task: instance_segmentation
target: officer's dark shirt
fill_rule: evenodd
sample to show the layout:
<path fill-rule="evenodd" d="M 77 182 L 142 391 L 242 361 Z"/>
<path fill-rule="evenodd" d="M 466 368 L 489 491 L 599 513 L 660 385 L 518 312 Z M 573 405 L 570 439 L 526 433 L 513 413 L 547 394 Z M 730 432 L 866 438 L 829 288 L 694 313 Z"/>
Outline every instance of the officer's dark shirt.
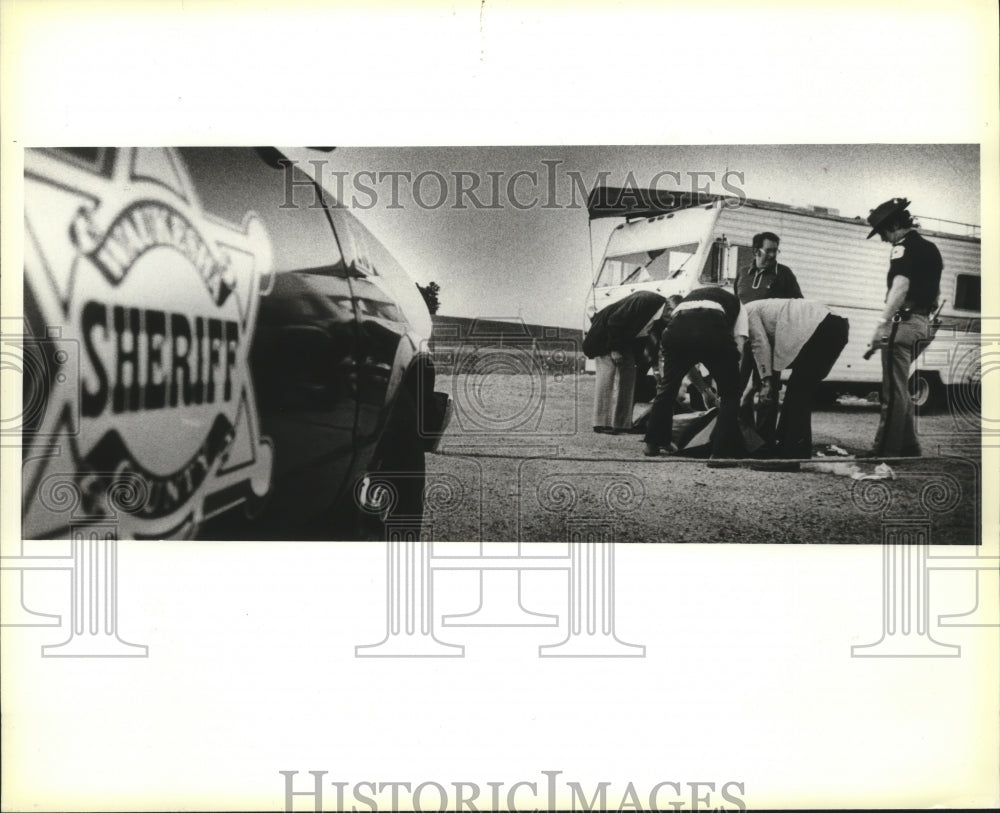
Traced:
<path fill-rule="evenodd" d="M 681 302 L 709 300 L 724 307 L 727 326 L 732 330 L 734 326 L 741 307 L 739 300 L 732 293 L 720 287 L 704 287 L 691 292 Z"/>
<path fill-rule="evenodd" d="M 762 271 L 753 265 L 738 272 L 734 285 L 734 292 L 741 302 L 745 304 L 749 302 L 767 298 L 803 298 L 797 279 L 789 267 L 780 264 L 776 264 L 775 270 Z"/>
<path fill-rule="evenodd" d="M 943 264 L 941 255 L 936 245 L 922 237 L 917 231 L 910 230 L 899 243 L 893 246 L 887 280 L 887 289 L 891 289 L 895 276 L 903 276 L 909 280 L 909 287 L 905 302 L 905 306 L 928 312 L 936 307 Z"/>

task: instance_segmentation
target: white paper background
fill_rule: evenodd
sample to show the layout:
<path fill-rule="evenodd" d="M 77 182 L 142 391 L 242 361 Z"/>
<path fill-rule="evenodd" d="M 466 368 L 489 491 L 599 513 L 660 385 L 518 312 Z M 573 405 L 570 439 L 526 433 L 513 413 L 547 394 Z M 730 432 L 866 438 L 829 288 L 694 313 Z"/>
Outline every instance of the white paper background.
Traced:
<path fill-rule="evenodd" d="M 599 781 L 613 782 L 612 805 L 631 781 L 644 801 L 657 782 L 742 782 L 749 807 L 995 806 L 998 801 L 997 629 L 952 628 L 939 638 L 962 647 L 961 658 L 852 660 L 849 647 L 880 637 L 880 547 L 624 547 L 618 552 L 618 634 L 647 648 L 646 659 L 562 661 L 536 658 L 537 645 L 559 639 L 547 631 L 459 631 L 448 638 L 466 645 L 465 659 L 415 660 L 354 659 L 354 645 L 379 641 L 384 633 L 384 552 L 381 546 L 184 544 L 122 546 L 121 635 L 151 648 L 147 660 L 64 660 L 38 657 L 52 630 L 3 629 L 3 809 L 282 809 L 284 770 L 327 770 L 326 781 L 479 782 L 544 782 L 544 769 L 592 791 Z M 803 7 L 781 4 L 514 4 L 488 3 L 352 5 L 191 3 L 3 3 L 3 311 L 16 312 L 20 298 L 20 150 L 24 145 L 285 143 L 398 144 L 966 142 L 982 143 L 984 303 L 997 303 L 997 13 L 993 3 L 863 3 Z M 971 607 L 970 574 L 936 574 L 930 617 Z M 996 448 L 985 449 L 984 553 L 997 554 Z M 2 533 L 17 537 L 17 457 L 4 466 Z M 33 588 L 54 612 L 66 612 L 65 574 L 45 574 Z M 441 599 L 455 613 L 468 608 L 469 590 L 456 586 Z M 985 415 L 997 415 L 996 386 L 987 376 Z"/>

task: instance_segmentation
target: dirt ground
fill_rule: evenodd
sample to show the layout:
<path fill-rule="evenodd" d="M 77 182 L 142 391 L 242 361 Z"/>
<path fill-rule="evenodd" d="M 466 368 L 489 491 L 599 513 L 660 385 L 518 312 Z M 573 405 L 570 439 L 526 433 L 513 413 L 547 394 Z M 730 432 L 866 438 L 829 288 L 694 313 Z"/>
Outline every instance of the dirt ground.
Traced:
<path fill-rule="evenodd" d="M 438 454 L 428 456 L 427 523 L 434 540 L 556 542 L 577 538 L 644 543 L 667 542 L 837 543 L 842 544 L 881 543 L 885 535 L 902 531 L 931 544 L 976 544 L 979 540 L 981 506 L 980 414 L 958 409 L 916 417 L 924 458 L 887 461 L 895 479 L 856 480 L 851 473 L 873 474 L 878 463 L 835 456 L 816 458 L 797 473 L 756 472 L 744 464 L 735 469 L 709 469 L 703 459 L 643 456 L 641 436 L 594 434 L 591 424 L 594 383 L 593 375 L 494 375 L 441 377 L 436 388 L 451 393 L 456 411 Z M 813 414 L 814 448 L 835 445 L 852 455 L 871 446 L 878 420 L 878 406 L 860 399 L 844 399 Z"/>

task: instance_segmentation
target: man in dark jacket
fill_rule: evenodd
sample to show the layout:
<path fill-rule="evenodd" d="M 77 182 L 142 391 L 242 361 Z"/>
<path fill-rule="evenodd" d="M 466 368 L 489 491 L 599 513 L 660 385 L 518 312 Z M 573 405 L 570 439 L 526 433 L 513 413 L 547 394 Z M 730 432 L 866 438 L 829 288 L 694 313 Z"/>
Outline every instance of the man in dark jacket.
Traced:
<path fill-rule="evenodd" d="M 614 433 L 627 430 L 631 427 L 636 377 L 636 341 L 645 335 L 664 308 L 667 299 L 658 294 L 646 291 L 638 291 L 605 307 L 595 315 L 583 343 L 583 351 L 588 358 L 596 359 L 596 387 L 593 424 L 594 431 Z"/>
<path fill-rule="evenodd" d="M 662 380 L 652 407 L 645 439 L 644 455 L 656 456 L 662 448 L 671 448 L 674 403 L 683 378 L 694 365 L 700 363 L 706 367 L 716 383 L 720 400 L 717 422 L 712 438 L 712 467 L 735 465 L 718 459 L 743 457 L 743 444 L 737 418 L 739 395 L 739 359 L 748 334 L 746 313 L 736 296 L 720 287 L 706 287 L 691 292 L 673 310 L 670 321 L 661 337 Z"/>
<path fill-rule="evenodd" d="M 780 238 L 772 232 L 763 232 L 753 236 L 752 245 L 754 253 L 754 263 L 746 269 L 740 269 L 734 282 L 734 293 L 743 304 L 763 298 L 780 298 L 791 299 L 803 297 L 797 280 L 790 268 L 777 262 Z"/>

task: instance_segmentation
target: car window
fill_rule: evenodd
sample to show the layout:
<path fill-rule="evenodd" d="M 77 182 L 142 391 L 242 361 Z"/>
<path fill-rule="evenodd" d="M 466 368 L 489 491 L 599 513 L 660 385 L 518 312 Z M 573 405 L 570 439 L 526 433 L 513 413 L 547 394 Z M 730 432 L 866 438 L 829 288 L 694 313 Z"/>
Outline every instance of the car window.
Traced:
<path fill-rule="evenodd" d="M 275 272 L 302 271 L 317 274 L 345 275 L 343 259 L 326 214 L 318 198 L 317 188 L 301 171 L 291 165 L 277 168 L 268 165 L 252 148 L 181 148 L 180 153 L 187 166 L 206 214 L 238 227 L 250 211 L 257 214 L 264 224 L 272 245 Z"/>

